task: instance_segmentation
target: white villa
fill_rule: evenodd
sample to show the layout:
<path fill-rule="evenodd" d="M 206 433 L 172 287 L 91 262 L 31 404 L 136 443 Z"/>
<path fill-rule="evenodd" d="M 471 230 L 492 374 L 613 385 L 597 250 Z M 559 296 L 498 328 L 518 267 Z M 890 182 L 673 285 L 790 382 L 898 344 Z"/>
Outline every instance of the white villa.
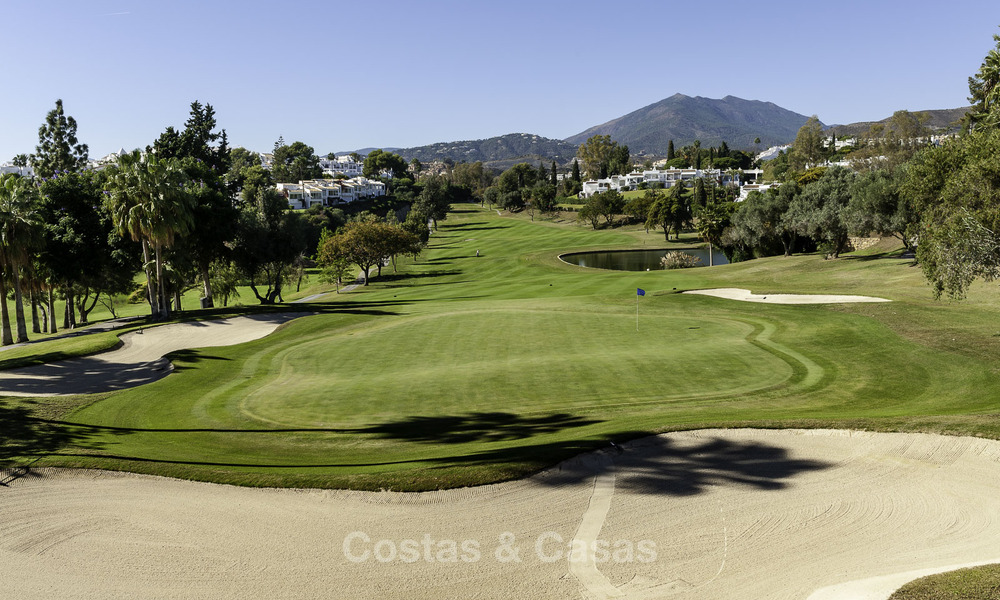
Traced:
<path fill-rule="evenodd" d="M 297 183 L 276 183 L 276 189 L 285 196 L 291 209 L 306 209 L 315 205 L 328 207 L 368 198 L 383 196 L 386 194 L 386 186 L 383 182 L 369 180 L 363 177 L 356 177 L 349 179 L 338 180 L 330 179 L 307 180 Z"/>
<path fill-rule="evenodd" d="M 363 176 L 363 162 L 356 162 L 352 160 L 349 155 L 345 155 L 337 157 L 333 160 L 325 158 L 320 158 L 319 162 L 324 174 L 334 176 L 338 174 L 342 174 L 350 178 Z"/>
<path fill-rule="evenodd" d="M 777 187 L 781 184 L 776 182 L 774 183 L 761 184 L 755 183 L 751 183 L 745 184 L 740 187 L 740 193 L 736 200 L 738 202 L 745 200 L 751 192 L 756 191 L 763 193 L 773 187 Z"/>
<path fill-rule="evenodd" d="M 0 174 L 17 174 L 29 178 L 34 176 L 32 167 L 29 165 L 22 167 L 15 166 L 12 161 L 0 163 Z"/>
<path fill-rule="evenodd" d="M 699 178 L 712 179 L 721 185 L 740 185 L 739 175 L 745 177 L 752 176 L 755 181 L 763 173 L 760 169 L 741 171 L 728 171 L 724 172 L 718 169 L 683 169 L 671 168 L 661 170 L 655 169 L 636 172 L 621 176 L 616 175 L 606 179 L 592 180 L 583 182 L 579 198 L 588 198 L 596 193 L 613 190 L 620 191 L 637 190 L 641 184 L 659 184 L 668 189 L 678 182 L 689 182 Z"/>

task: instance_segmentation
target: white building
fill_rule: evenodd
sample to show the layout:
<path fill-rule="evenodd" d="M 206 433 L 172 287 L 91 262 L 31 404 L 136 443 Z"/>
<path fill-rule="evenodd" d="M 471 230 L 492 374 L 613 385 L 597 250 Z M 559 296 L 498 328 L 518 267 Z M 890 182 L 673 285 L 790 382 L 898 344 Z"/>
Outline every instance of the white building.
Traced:
<path fill-rule="evenodd" d="M 0 174 L 10 174 L 8 173 L 18 174 L 25 177 L 33 177 L 34 175 L 31 165 L 29 165 L 22 167 L 15 166 L 12 162 L 8 161 L 9 162 L 0 163 Z"/>
<path fill-rule="evenodd" d="M 763 193 L 773 187 L 778 187 L 781 183 L 758 184 L 756 183 L 749 183 L 741 186 L 739 195 L 736 199 L 737 203 L 746 200 L 750 192 L 757 191 Z"/>
<path fill-rule="evenodd" d="M 359 177 L 363 175 L 363 162 L 356 162 L 351 159 L 349 155 L 336 157 L 332 160 L 325 158 L 321 158 L 319 162 L 324 174 L 329 174 L 331 177 L 341 173 L 349 178 Z"/>
<path fill-rule="evenodd" d="M 328 207 L 364 199 L 386 195 L 386 187 L 384 183 L 367 179 L 361 176 L 349 179 L 338 180 L 330 179 L 307 180 L 296 183 L 282 183 L 276 184 L 276 189 L 285 196 L 291 209 L 306 209 L 316 205 Z"/>
<path fill-rule="evenodd" d="M 717 169 L 682 169 L 672 168 L 660 170 L 655 169 L 636 172 L 621 176 L 616 175 L 605 179 L 584 181 L 579 196 L 581 198 L 588 198 L 596 193 L 614 190 L 620 192 L 639 189 L 640 184 L 652 185 L 658 184 L 665 188 L 669 188 L 678 182 L 689 182 L 699 178 L 712 179 L 719 183 L 724 185 L 732 182 L 732 176 Z"/>

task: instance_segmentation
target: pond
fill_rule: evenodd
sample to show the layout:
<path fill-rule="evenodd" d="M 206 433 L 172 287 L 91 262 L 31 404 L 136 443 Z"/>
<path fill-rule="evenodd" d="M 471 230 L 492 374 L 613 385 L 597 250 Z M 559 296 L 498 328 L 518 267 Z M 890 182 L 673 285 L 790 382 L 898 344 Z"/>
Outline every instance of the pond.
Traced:
<path fill-rule="evenodd" d="M 561 255 L 560 259 L 568 263 L 584 267 L 628 271 L 635 271 L 658 270 L 662 269 L 660 260 L 667 252 L 678 251 L 697 257 L 701 262 L 699 266 L 709 266 L 709 248 L 687 249 L 672 249 L 666 248 L 653 250 L 631 250 L 588 252 L 572 253 Z M 726 257 L 720 250 L 712 249 L 712 265 L 728 264 Z"/>

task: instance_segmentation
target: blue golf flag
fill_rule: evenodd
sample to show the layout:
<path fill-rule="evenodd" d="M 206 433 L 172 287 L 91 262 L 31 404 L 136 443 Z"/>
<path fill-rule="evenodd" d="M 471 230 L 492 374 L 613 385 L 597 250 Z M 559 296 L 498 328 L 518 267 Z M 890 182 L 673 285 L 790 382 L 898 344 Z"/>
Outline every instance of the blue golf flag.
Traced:
<path fill-rule="evenodd" d="M 640 288 L 637 288 L 637 295 L 640 296 L 644 296 L 646 291 Z"/>

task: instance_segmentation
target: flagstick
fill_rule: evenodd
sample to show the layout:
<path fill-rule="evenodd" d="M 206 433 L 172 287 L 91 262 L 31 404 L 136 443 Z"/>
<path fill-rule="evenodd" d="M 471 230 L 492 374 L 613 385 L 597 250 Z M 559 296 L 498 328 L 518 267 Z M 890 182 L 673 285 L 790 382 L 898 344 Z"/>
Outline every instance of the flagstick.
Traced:
<path fill-rule="evenodd" d="M 638 333 L 639 329 L 639 296 L 637 292 L 636 297 L 637 302 L 636 307 L 636 330 Z"/>

